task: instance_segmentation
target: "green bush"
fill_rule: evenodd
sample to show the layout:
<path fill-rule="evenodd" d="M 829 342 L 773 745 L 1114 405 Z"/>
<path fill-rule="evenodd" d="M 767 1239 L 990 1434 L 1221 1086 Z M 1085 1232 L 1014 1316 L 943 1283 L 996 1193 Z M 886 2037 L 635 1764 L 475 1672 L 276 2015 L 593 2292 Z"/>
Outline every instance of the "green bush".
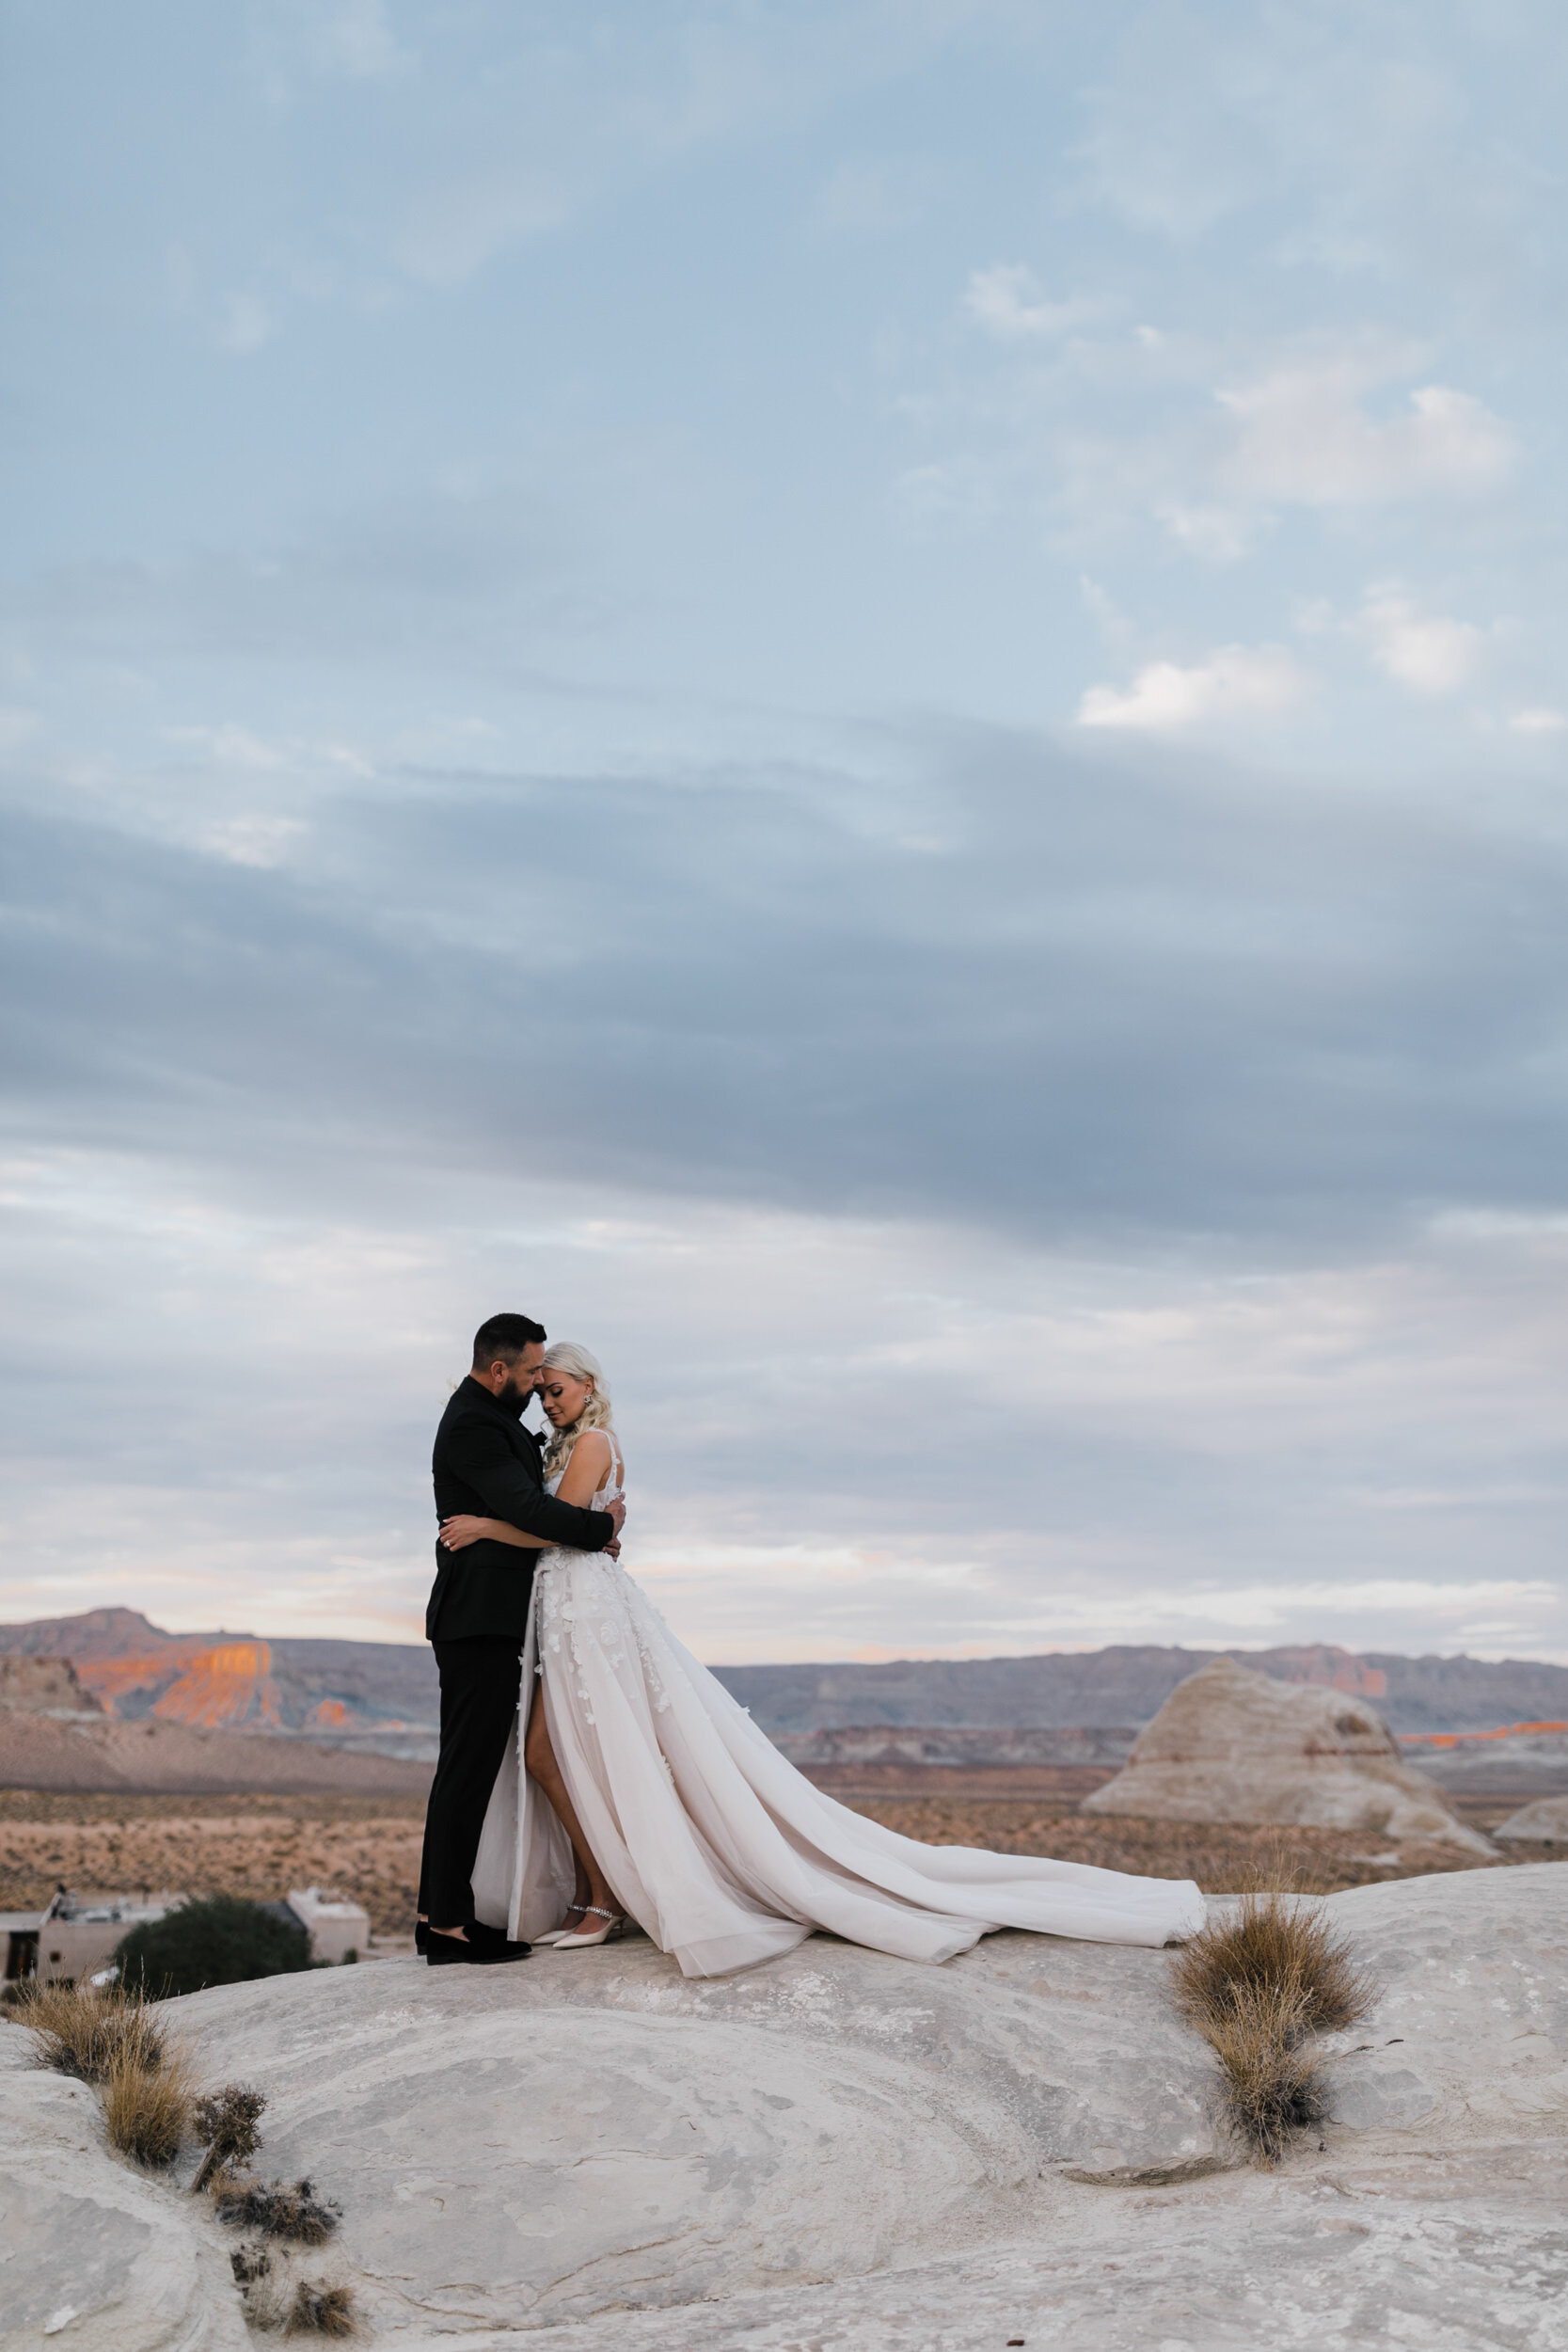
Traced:
<path fill-rule="evenodd" d="M 184 1904 L 157 1920 L 134 1928 L 115 1949 L 123 1989 L 142 1989 L 152 1997 L 172 1997 L 212 1986 L 307 1970 L 311 1964 L 309 1935 L 302 1926 L 280 1917 L 268 1906 L 229 1896 L 218 1896 Z"/>

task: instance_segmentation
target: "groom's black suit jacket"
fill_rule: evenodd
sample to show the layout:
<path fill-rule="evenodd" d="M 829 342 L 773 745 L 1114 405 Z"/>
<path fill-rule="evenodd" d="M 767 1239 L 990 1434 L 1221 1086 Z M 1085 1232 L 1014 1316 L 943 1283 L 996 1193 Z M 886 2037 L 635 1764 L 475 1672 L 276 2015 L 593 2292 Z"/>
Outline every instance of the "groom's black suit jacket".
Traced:
<path fill-rule="evenodd" d="M 445 1410 L 436 1438 L 432 1466 L 438 1518 L 460 1513 L 498 1518 L 556 1545 L 587 1551 L 600 1551 L 612 1538 L 615 1524 L 609 1514 L 570 1506 L 545 1492 L 538 1439 L 470 1375 L 460 1384 Z M 426 1613 L 426 1638 L 443 1643 L 477 1636 L 523 1637 L 538 1551 L 486 1539 L 452 1553 L 436 1547 L 436 1573 Z"/>

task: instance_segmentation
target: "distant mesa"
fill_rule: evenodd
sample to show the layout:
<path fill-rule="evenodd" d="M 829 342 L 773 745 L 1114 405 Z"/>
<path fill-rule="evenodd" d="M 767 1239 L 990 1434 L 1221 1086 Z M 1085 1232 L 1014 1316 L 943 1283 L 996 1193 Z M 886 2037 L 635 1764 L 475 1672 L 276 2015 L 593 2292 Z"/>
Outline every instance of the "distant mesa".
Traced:
<path fill-rule="evenodd" d="M 26 1654 L 0 1654 L 0 1787 L 68 1793 L 119 1792 L 419 1795 L 429 1786 L 430 1768 L 427 1762 L 309 1744 L 305 1740 L 261 1739 L 151 1717 L 129 1722 L 110 1715 L 83 1686 L 71 1661 Z"/>
<path fill-rule="evenodd" d="M 920 1774 L 1009 1773 L 1019 1790 L 1046 1787 L 1042 1775 L 1112 1771 L 1181 1683 L 1218 1657 L 1289 1686 L 1312 1688 L 1371 1705 L 1401 1740 L 1422 1744 L 1404 1758 L 1453 1795 L 1525 1800 L 1568 1792 L 1568 1667 L 1534 1661 L 1354 1654 L 1329 1643 L 1247 1651 L 1139 1645 L 989 1659 L 856 1661 L 715 1667 L 716 1676 L 793 1760 L 830 1786 L 880 1788 Z M 72 1661 L 85 1707 L 96 1701 L 114 1720 L 225 1732 L 265 1743 L 299 1742 L 431 1763 L 438 1743 L 439 1693 L 433 1656 L 425 1645 L 262 1637 L 234 1629 L 172 1634 L 135 1611 L 117 1607 L 0 1628 L 0 1655 Z"/>
<path fill-rule="evenodd" d="M 1491 1854 L 1490 1842 L 1454 1819 L 1433 1785 L 1405 1766 L 1398 1741 L 1371 1707 L 1329 1686 L 1284 1684 L 1221 1657 L 1181 1683 L 1137 1740 L 1120 1774 L 1084 1801 L 1085 1812 L 1179 1820 L 1363 1830 L 1393 1842 L 1437 1842 Z"/>
<path fill-rule="evenodd" d="M 279 1740 L 300 1740 L 413 1761 L 433 1761 L 438 1738 L 438 1686 L 432 1654 L 424 1645 L 303 1639 L 273 1641 L 229 1631 L 173 1635 L 133 1610 L 105 1609 L 59 1619 L 0 1627 L 0 1654 L 71 1659 L 81 1687 L 114 1719 L 126 1723 L 150 1722 Z"/>
<path fill-rule="evenodd" d="M 1539 1661 L 1354 1653 L 1321 1643 L 1254 1650 L 1130 1645 L 1002 1658 L 717 1666 L 716 1675 L 771 1737 L 857 1726 L 1077 1729 L 1147 1725 L 1181 1682 L 1218 1656 L 1282 1683 L 1323 1688 L 1370 1701 L 1398 1736 L 1481 1731 L 1534 1720 L 1568 1719 L 1568 1667 Z"/>

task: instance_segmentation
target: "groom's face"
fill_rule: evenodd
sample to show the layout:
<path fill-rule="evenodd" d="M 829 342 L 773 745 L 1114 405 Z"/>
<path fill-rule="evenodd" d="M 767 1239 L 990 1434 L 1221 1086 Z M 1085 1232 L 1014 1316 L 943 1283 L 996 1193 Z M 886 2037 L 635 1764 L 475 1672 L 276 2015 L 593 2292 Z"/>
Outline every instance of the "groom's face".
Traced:
<path fill-rule="evenodd" d="M 521 1356 L 507 1368 L 504 1381 L 496 1393 L 498 1401 L 506 1408 L 520 1417 L 540 1385 L 543 1375 L 543 1345 L 537 1342 L 530 1344 Z"/>

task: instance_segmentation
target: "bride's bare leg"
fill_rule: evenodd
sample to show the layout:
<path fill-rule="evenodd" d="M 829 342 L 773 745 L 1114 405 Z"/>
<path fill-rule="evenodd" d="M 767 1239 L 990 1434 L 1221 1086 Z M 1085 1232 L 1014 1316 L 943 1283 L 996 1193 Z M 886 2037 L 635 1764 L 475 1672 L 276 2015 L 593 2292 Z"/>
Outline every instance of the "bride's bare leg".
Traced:
<path fill-rule="evenodd" d="M 536 1685 L 525 1742 L 525 1764 L 530 1774 L 541 1787 L 571 1840 L 577 1869 L 576 1898 L 568 1921 L 575 1928 L 585 1923 L 591 1927 L 602 1925 L 602 1921 L 583 1921 L 579 1915 L 591 1905 L 618 1914 L 620 1908 L 587 1841 L 570 1799 L 550 1741 L 542 1689 Z"/>

